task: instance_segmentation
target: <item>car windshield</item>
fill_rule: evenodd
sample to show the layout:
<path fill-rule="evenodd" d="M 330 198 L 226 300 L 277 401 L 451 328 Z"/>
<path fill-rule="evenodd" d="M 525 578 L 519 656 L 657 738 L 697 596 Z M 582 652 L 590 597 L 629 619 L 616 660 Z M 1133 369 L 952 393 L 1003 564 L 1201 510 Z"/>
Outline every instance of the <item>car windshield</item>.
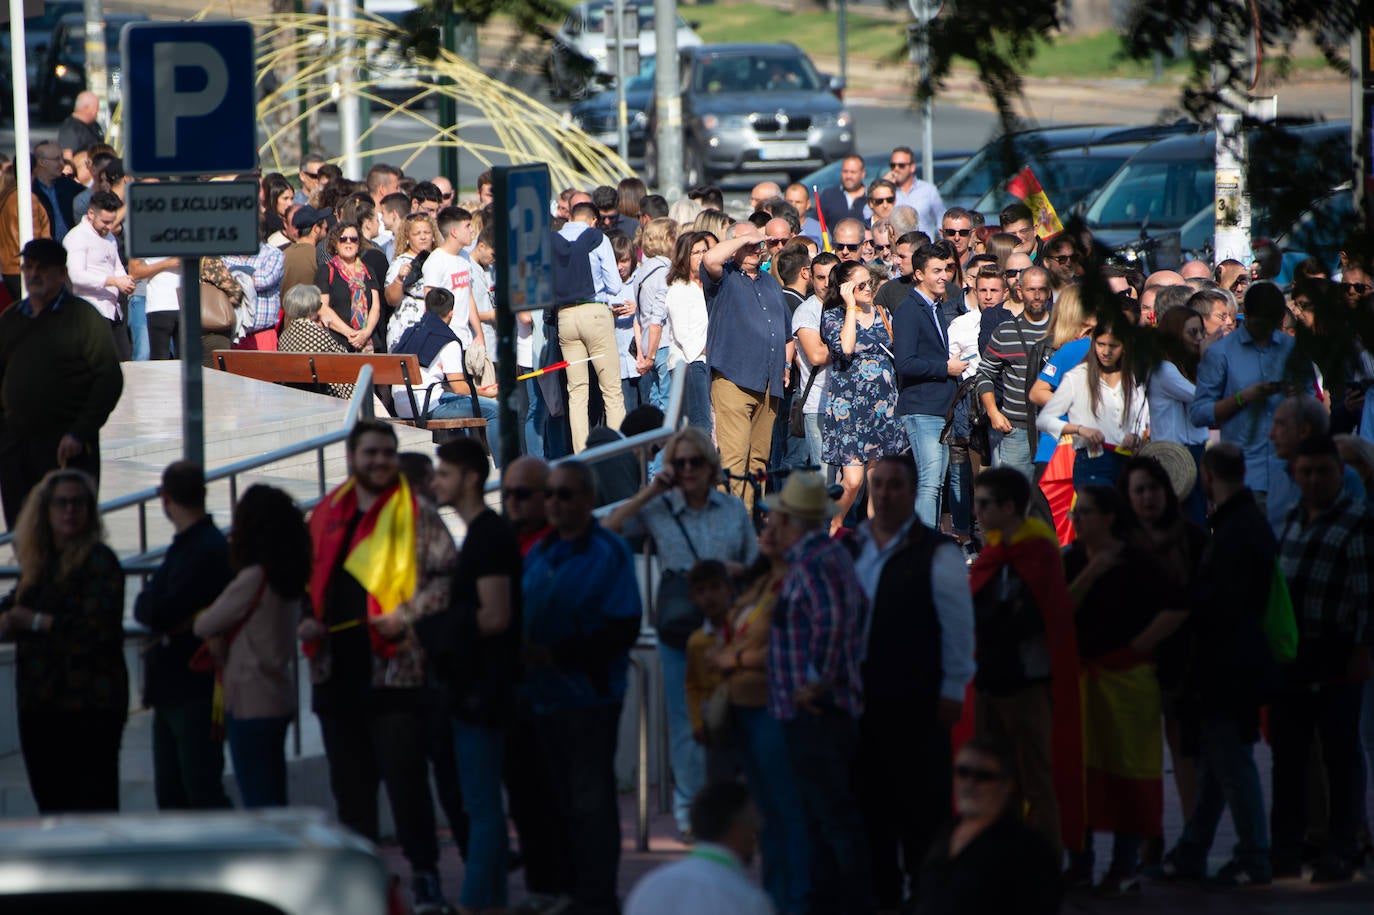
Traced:
<path fill-rule="evenodd" d="M 1214 195 L 1213 162 L 1209 159 L 1205 161 L 1189 159 L 1160 159 L 1132 162 L 1123 167 L 1095 199 L 1086 214 L 1086 223 L 1093 228 L 1118 228 L 1139 226 L 1147 220 L 1150 228 L 1177 228 L 1211 203 Z"/>
<path fill-rule="evenodd" d="M 626 81 L 626 91 L 630 92 L 651 90 L 654 88 L 655 70 L 654 62 L 655 58 L 651 57 L 643 57 L 639 74 Z"/>
<path fill-rule="evenodd" d="M 63 47 L 64 56 L 69 58 L 84 59 L 85 55 L 85 31 L 73 30 L 66 35 Z M 105 33 L 107 56 L 118 57 L 121 32 L 127 21 L 107 22 Z"/>
<path fill-rule="evenodd" d="M 1004 177 L 1005 170 L 996 146 L 988 146 L 976 153 L 942 183 L 939 188 L 942 197 L 978 198 L 1001 184 Z"/>
<path fill-rule="evenodd" d="M 695 69 L 694 90 L 713 94 L 724 93 L 815 92 L 821 89 L 821 80 L 808 59 L 800 55 L 753 55 L 732 54 L 728 55 L 707 55 L 700 58 Z"/>
<path fill-rule="evenodd" d="M 587 30 L 593 32 L 599 32 L 603 31 L 605 15 L 614 8 L 607 6 L 589 8 L 587 12 Z M 638 6 L 639 31 L 644 32 L 652 32 L 654 28 L 654 9 L 652 3 Z M 689 28 L 680 15 L 677 19 L 677 29 L 683 29 Z"/>
<path fill-rule="evenodd" d="M 1066 213 L 1092 192 L 1104 184 L 1130 157 L 1126 154 L 1107 156 L 1089 156 L 1077 152 L 1070 156 L 1055 156 L 1042 163 L 1031 163 L 1033 171 L 1056 210 L 1062 214 Z M 1005 190 L 1004 185 L 990 187 L 974 208 L 983 213 L 996 213 L 1009 204 L 1021 201 Z"/>

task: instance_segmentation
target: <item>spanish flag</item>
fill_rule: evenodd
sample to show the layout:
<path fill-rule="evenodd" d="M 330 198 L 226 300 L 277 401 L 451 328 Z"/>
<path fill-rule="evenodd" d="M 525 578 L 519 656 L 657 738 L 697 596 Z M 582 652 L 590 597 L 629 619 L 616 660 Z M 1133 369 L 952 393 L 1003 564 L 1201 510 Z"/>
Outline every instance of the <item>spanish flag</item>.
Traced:
<path fill-rule="evenodd" d="M 1036 223 L 1037 236 L 1042 239 L 1047 238 L 1063 231 L 1063 226 L 1051 202 L 1029 166 L 1026 166 L 1007 183 L 1006 190 L 1024 202 L 1031 210 Z"/>
<path fill-rule="evenodd" d="M 376 499 L 359 522 L 350 541 L 345 545 L 343 536 L 358 509 L 355 479 L 351 478 L 327 497 L 311 514 L 310 525 L 315 554 L 310 590 L 315 617 L 322 620 L 329 580 L 341 550 L 347 550 L 343 568 L 361 584 L 368 594 L 368 616 L 373 617 L 391 613 L 413 596 L 417 588 L 418 572 L 416 553 L 416 502 L 403 475 L 396 485 Z M 373 633 L 374 652 L 384 656 L 394 654 L 395 646 Z M 315 645 L 306 644 L 306 655 L 312 655 Z"/>
<path fill-rule="evenodd" d="M 821 250 L 826 253 L 832 252 L 832 247 L 824 215 L 820 203 L 817 187 L 813 184 L 812 188 L 814 201 L 816 208 L 817 218 L 821 228 L 822 242 Z"/>
<path fill-rule="evenodd" d="M 1163 741 L 1160 721 L 1162 710 L 1160 689 L 1151 660 L 1124 648 L 1105 656 L 1083 663 L 1080 684 L 1082 698 L 1088 827 L 1096 831 L 1120 832 L 1149 837 L 1161 836 L 1163 803 L 1162 770 Z"/>

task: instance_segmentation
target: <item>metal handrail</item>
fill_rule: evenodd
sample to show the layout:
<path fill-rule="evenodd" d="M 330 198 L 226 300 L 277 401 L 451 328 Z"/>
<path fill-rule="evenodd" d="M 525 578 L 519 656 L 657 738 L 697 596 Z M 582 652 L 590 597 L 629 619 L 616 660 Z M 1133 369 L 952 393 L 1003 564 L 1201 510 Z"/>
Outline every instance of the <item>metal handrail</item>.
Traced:
<path fill-rule="evenodd" d="M 354 392 L 340 428 L 257 456 L 243 459 L 205 472 L 206 484 L 226 479 L 230 481 L 230 509 L 237 503 L 237 476 L 311 451 L 317 452 L 318 476 L 321 498 L 327 490 L 324 467 L 324 449 L 345 440 L 358 419 L 373 417 L 372 388 L 373 368 L 365 364 L 359 372 Z M 165 555 L 166 546 L 148 550 L 146 504 L 160 498 L 160 486 L 116 497 L 100 504 L 96 510 L 100 516 L 130 507 L 139 508 L 139 553 L 127 560 L 126 572 L 144 573 L 151 563 Z M 0 566 L 0 577 L 16 577 L 18 570 Z M 0 547 L 13 541 L 13 531 L 0 536 Z"/>

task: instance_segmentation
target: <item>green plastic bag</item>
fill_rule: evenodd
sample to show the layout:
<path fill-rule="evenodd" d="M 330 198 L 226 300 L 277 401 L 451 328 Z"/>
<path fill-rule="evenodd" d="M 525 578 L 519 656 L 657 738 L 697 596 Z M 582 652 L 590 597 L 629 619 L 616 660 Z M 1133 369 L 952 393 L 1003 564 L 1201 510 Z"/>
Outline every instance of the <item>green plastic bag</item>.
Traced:
<path fill-rule="evenodd" d="M 1270 591 L 1262 623 L 1263 630 L 1274 658 L 1280 663 L 1288 663 L 1297 656 L 1298 634 L 1291 598 L 1284 575 L 1276 561 L 1272 571 Z"/>

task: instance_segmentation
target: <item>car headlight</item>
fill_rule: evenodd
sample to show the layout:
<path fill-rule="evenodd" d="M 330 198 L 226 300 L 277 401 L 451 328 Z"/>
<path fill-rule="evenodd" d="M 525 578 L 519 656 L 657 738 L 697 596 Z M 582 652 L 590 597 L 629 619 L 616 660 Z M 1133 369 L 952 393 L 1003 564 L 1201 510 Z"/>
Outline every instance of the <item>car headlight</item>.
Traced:
<path fill-rule="evenodd" d="M 646 127 L 648 122 L 647 113 L 643 111 L 637 111 L 633 114 L 632 123 L 636 126 L 641 128 Z"/>
<path fill-rule="evenodd" d="M 852 117 L 846 109 L 836 112 L 820 113 L 813 118 L 813 126 L 820 129 L 839 128 L 848 128 L 852 122 Z"/>
<path fill-rule="evenodd" d="M 739 129 L 748 126 L 748 121 L 744 115 L 733 114 L 721 115 L 707 114 L 702 117 L 702 124 L 707 130 L 730 129 Z"/>

